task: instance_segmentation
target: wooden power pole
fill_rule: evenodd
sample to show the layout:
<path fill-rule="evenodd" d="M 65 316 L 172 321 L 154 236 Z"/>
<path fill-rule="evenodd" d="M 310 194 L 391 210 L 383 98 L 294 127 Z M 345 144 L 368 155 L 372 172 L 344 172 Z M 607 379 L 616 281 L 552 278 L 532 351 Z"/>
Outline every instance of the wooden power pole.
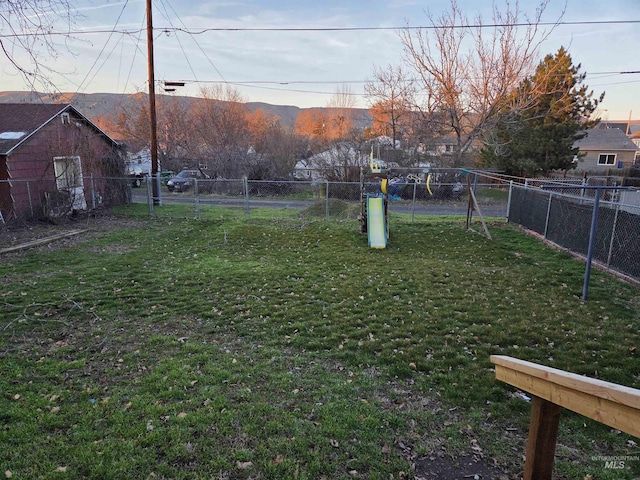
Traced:
<path fill-rule="evenodd" d="M 148 60 L 148 80 L 149 102 L 150 126 L 151 135 L 150 142 L 151 166 L 153 201 L 154 206 L 160 204 L 158 173 L 159 169 L 158 160 L 157 127 L 155 92 L 154 59 L 153 36 L 152 7 L 152 0 L 146 0 L 147 32 Z"/>

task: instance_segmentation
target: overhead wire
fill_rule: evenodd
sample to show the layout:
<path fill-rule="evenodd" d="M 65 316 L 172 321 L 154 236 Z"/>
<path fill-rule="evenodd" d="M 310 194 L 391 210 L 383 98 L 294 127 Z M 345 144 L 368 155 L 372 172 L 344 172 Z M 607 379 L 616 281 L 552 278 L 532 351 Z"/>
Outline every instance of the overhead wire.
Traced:
<path fill-rule="evenodd" d="M 178 35 L 176 33 L 175 37 L 184 56 L 186 62 L 188 66 L 196 81 L 198 81 L 198 78 L 186 52 Z M 165 14 L 167 14 L 163 16 L 168 20 L 171 25 L 172 23 L 171 19 L 167 11 L 167 3 L 173 11 L 177 19 L 184 25 L 176 11 L 173 8 L 167 1 L 161 0 L 161 3 L 165 10 Z"/>
<path fill-rule="evenodd" d="M 315 81 L 293 80 L 202 80 L 197 79 L 171 79 L 186 84 L 213 84 L 222 83 L 250 88 L 288 92 L 328 95 L 332 95 L 336 92 L 331 92 L 316 90 L 289 88 L 279 86 L 300 84 L 309 85 L 329 85 L 380 83 L 375 80 L 335 80 Z M 589 78 L 593 75 L 601 75 L 605 74 L 604 78 L 615 76 L 640 74 L 640 70 L 636 71 L 602 72 L 589 73 Z M 632 80 L 634 81 L 622 82 L 592 84 L 591 87 L 640 82 L 640 80 Z M 344 92 L 345 95 L 361 97 L 365 97 L 365 93 L 349 92 Z"/>
<path fill-rule="evenodd" d="M 154 30 L 171 31 L 179 31 L 191 35 L 199 35 L 210 32 L 321 32 L 376 31 L 419 30 L 431 30 L 443 27 L 435 25 L 417 26 L 411 25 L 400 26 L 378 27 L 371 26 L 355 27 L 213 27 L 195 30 L 184 27 L 154 27 Z M 531 27 L 536 26 L 574 26 L 607 25 L 640 24 L 640 19 L 636 20 L 625 20 L 568 21 L 564 22 L 540 22 L 536 24 L 525 22 L 482 24 L 458 24 L 445 27 L 452 29 L 475 28 Z M 26 32 L 6 34 L 0 34 L 0 38 L 9 38 L 35 36 L 63 36 L 105 33 L 135 34 L 144 29 L 136 30 L 118 30 L 114 29 L 109 30 L 101 29 L 94 29 L 40 32 Z"/>
<path fill-rule="evenodd" d="M 224 82 L 228 82 L 227 81 L 224 76 L 213 62 L 206 52 L 202 47 L 195 39 L 192 35 L 190 35 L 195 44 L 207 60 L 212 67 Z M 172 10 L 182 25 L 186 27 L 187 26 L 183 23 L 178 14 L 171 4 L 166 0 Z M 177 34 L 176 37 L 177 39 Z"/>
<path fill-rule="evenodd" d="M 110 41 L 114 33 L 110 33 L 107 38 L 104 44 L 90 68 L 82 81 L 79 85 L 71 100 L 72 101 L 79 92 L 82 87 L 87 80 L 92 71 L 95 67 L 106 48 Z M 122 8 L 115 22 L 115 24 L 112 30 L 115 30 L 125 10 L 129 0 L 125 0 Z M 105 65 L 103 61 L 102 66 Z M 109 52 L 112 53 L 113 49 Z"/>
<path fill-rule="evenodd" d="M 329 95 L 333 92 L 284 88 L 269 85 L 288 85 L 298 83 L 319 84 L 354 83 L 366 83 L 369 81 L 359 80 L 313 82 L 291 81 L 228 81 L 220 71 L 203 48 L 194 37 L 210 32 L 329 32 L 415 30 L 426 30 L 442 28 L 434 25 L 418 26 L 413 25 L 381 27 L 374 26 L 352 27 L 215 27 L 195 30 L 188 28 L 168 0 L 160 0 L 166 12 L 164 16 L 169 23 L 170 27 L 155 27 L 159 37 L 162 33 L 174 33 L 195 80 L 188 83 L 223 83 L 251 88 Z M 104 52 L 109 41 L 114 34 L 127 35 L 133 37 L 137 34 L 136 53 L 139 49 L 140 37 L 145 28 L 135 29 L 116 29 L 119 21 L 128 3 L 126 0 L 115 24 L 112 29 L 91 29 L 61 32 L 51 31 L 44 34 L 48 36 L 61 35 L 65 36 L 104 33 L 110 34 L 108 38 L 86 76 L 78 87 L 79 92 Z M 183 45 L 179 38 L 180 32 L 189 35 L 222 81 L 208 81 L 198 79 L 196 74 Z M 544 22 L 536 24 L 540 26 L 617 25 L 628 24 L 639 24 L 640 20 L 628 19 L 624 20 L 604 20 L 582 21 Z M 448 28 L 489 28 L 512 27 L 532 27 L 531 23 L 524 22 L 520 23 L 468 24 L 453 25 Z M 590 77 L 597 75 L 607 75 L 614 76 L 640 73 L 640 71 L 626 71 L 624 72 L 603 72 L 589 73 Z M 0 38 L 18 37 L 34 35 L 44 35 L 40 32 L 27 32 L 15 33 L 9 34 L 0 34 Z M 167 10 L 167 6 L 181 23 L 182 27 L 176 27 L 171 20 L 171 16 Z M 637 81 L 630 81 L 593 85 L 598 86 L 625 83 L 633 83 Z M 128 85 L 133 67 L 133 62 L 125 86 Z M 351 93 L 362 97 L 363 94 Z"/>

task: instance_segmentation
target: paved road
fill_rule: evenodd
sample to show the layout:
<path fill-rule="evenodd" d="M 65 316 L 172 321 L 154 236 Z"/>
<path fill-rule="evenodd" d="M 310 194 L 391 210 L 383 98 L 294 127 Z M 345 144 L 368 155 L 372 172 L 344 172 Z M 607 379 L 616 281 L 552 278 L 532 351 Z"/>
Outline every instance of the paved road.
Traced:
<path fill-rule="evenodd" d="M 396 202 L 392 201 L 389 207 L 389 212 L 420 215 L 436 215 L 440 216 L 451 215 L 467 215 L 467 202 L 438 203 L 434 202 L 416 202 L 414 209 L 409 201 Z M 249 202 L 249 208 L 265 208 L 303 210 L 317 202 L 301 200 L 279 200 L 250 197 Z M 211 197 L 203 195 L 198 198 L 200 205 L 210 205 L 234 207 L 245 207 L 245 199 L 240 197 Z M 161 197 L 163 204 L 195 204 L 195 196 L 187 194 L 175 193 L 170 193 L 163 191 Z M 484 205 L 480 205 L 482 213 L 485 217 L 506 217 L 506 205 L 500 204 L 492 204 Z M 134 189 L 132 201 L 136 203 L 147 203 L 147 192 L 143 189 Z"/>

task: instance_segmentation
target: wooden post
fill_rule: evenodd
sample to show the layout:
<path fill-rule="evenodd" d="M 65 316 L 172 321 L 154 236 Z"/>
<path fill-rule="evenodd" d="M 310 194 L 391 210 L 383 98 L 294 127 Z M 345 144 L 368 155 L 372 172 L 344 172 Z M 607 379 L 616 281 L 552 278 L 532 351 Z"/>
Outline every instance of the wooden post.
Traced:
<path fill-rule="evenodd" d="M 496 379 L 503 381 L 533 395 L 529 437 L 526 453 L 524 480 L 551 480 L 560 413 L 563 407 L 616 429 L 640 437 L 640 390 L 572 373 L 501 355 L 492 355 L 490 358 L 496 369 Z"/>
<path fill-rule="evenodd" d="M 524 480 L 550 480 L 552 475 L 560 414 L 563 407 L 535 396 L 532 399 L 532 406 L 526 455 L 524 475 Z"/>

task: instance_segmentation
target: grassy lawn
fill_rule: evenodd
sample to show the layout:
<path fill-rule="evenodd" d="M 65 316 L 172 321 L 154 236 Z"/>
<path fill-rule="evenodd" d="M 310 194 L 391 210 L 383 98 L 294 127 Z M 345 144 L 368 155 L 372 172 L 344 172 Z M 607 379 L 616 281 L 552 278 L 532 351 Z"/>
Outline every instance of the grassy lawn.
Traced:
<path fill-rule="evenodd" d="M 9 478 L 153 478 L 262 479 L 413 478 L 412 465 L 421 459 L 473 457 L 495 472 L 494 478 L 517 478 L 521 473 L 530 406 L 511 387 L 496 381 L 488 355 L 503 354 L 638 388 L 640 297 L 638 290 L 598 271 L 593 271 L 588 303 L 580 300 L 585 265 L 504 224 L 492 224 L 493 242 L 463 228 L 464 219 L 425 220 L 413 224 L 401 217 L 391 217 L 391 248 L 371 251 L 356 221 L 329 222 L 290 211 L 253 212 L 246 220 L 242 210 L 203 209 L 202 220 L 145 219 L 146 206 L 124 210 L 113 226 L 100 226 L 71 244 L 37 249 L 0 257 L 2 308 L 0 327 L 0 470 Z M 627 462 L 626 470 L 609 470 L 595 455 L 639 456 L 638 440 L 569 412 L 562 413 L 555 478 L 632 479 L 640 474 L 640 461 Z"/>

